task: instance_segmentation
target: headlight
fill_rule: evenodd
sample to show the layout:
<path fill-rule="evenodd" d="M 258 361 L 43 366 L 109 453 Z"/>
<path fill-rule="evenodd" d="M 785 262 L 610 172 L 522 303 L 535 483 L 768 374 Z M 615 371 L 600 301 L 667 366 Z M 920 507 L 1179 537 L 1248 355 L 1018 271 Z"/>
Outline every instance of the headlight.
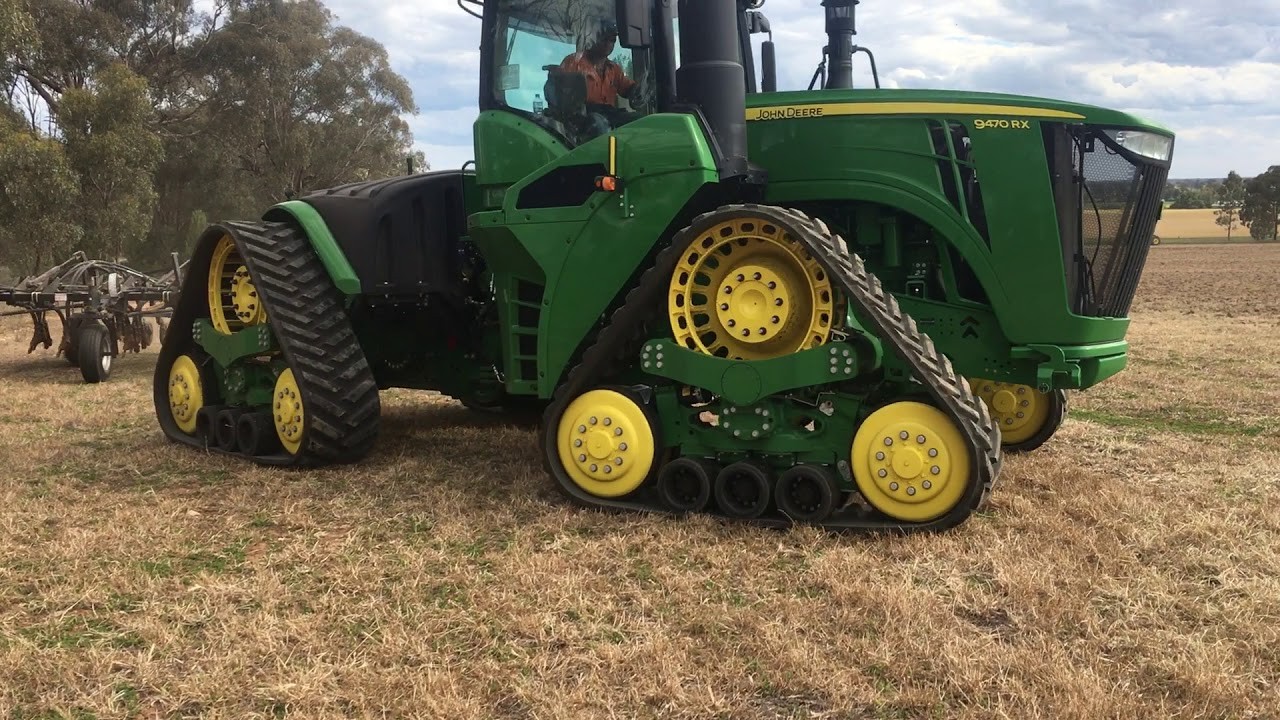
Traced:
<path fill-rule="evenodd" d="M 1107 134 L 1121 146 L 1133 153 L 1167 163 L 1170 159 L 1173 140 L 1171 137 L 1151 132 L 1128 130 L 1106 130 Z"/>

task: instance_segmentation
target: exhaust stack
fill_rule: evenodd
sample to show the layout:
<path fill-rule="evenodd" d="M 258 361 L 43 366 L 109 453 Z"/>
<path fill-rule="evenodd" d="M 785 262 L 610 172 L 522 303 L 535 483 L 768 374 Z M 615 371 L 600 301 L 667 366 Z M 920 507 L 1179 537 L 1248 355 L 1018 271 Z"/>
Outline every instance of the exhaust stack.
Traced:
<path fill-rule="evenodd" d="M 829 75 L 825 88 L 830 89 L 845 89 L 853 87 L 853 72 L 852 68 L 854 49 L 853 37 L 856 33 L 855 10 L 861 0 L 823 0 L 822 5 L 825 9 L 826 31 L 828 38 Z"/>

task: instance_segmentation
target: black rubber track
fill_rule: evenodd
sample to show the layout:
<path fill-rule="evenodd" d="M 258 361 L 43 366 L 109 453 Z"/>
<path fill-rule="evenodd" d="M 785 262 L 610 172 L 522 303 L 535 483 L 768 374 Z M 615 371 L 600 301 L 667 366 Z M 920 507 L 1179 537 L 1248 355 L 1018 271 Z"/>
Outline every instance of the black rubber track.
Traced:
<path fill-rule="evenodd" d="M 690 244 L 714 224 L 739 217 L 768 218 L 792 232 L 843 291 L 849 302 L 887 349 L 903 361 L 939 407 L 959 426 L 971 458 L 970 486 L 954 509 L 941 517 L 925 523 L 905 523 L 855 504 L 835 513 L 821 527 L 837 531 L 919 532 L 944 530 L 956 526 L 986 504 L 999 473 L 1002 458 L 999 433 L 986 406 L 928 338 L 856 255 L 849 254 L 841 237 L 831 234 L 825 225 L 795 210 L 765 205 L 729 205 L 701 215 L 677 235 L 646 272 L 562 384 L 544 414 L 541 441 L 545 469 L 553 476 L 560 491 L 577 504 L 602 510 L 670 513 L 644 488 L 625 499 L 598 498 L 582 491 L 562 470 L 555 447 L 555 430 L 561 413 L 575 397 L 610 380 L 617 371 L 633 366 L 645 339 L 645 327 L 654 317 L 666 315 L 667 285 L 676 264 Z M 780 515 L 739 521 L 772 527 L 789 527 L 793 521 Z"/>
<path fill-rule="evenodd" d="M 208 317 L 207 275 L 214 248 L 224 234 L 232 236 L 267 312 L 270 328 L 300 388 L 304 409 L 303 445 L 295 456 L 284 452 L 252 457 L 257 463 L 300 467 L 355 462 L 366 456 L 377 439 L 381 403 L 374 377 L 345 311 L 342 294 L 336 289 L 306 236 L 290 223 L 227 222 L 211 226 L 198 241 L 167 338 L 159 354 L 154 380 L 154 401 L 160 425 L 169 439 L 206 449 L 204 441 L 179 431 L 168 406 L 168 373 L 175 359 L 198 348 L 191 336 L 194 320 Z M 207 450 L 222 452 L 210 445 Z"/>

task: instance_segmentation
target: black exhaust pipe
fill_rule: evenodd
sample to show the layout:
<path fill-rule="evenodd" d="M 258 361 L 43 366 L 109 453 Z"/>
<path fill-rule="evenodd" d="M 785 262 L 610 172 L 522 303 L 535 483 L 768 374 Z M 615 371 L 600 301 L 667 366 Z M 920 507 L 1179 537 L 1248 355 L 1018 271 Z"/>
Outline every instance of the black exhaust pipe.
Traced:
<path fill-rule="evenodd" d="M 853 60 L 854 48 L 853 37 L 856 33 L 855 9 L 861 0 L 823 0 L 822 4 L 825 9 L 826 32 L 828 36 L 829 74 L 825 88 L 830 89 L 845 89 L 853 87 Z"/>
<path fill-rule="evenodd" d="M 738 36 L 737 0 L 679 0 L 681 66 L 677 72 L 678 103 L 698 106 L 705 118 L 715 139 L 722 159 L 721 177 L 747 174 L 747 150 L 745 73 Z"/>

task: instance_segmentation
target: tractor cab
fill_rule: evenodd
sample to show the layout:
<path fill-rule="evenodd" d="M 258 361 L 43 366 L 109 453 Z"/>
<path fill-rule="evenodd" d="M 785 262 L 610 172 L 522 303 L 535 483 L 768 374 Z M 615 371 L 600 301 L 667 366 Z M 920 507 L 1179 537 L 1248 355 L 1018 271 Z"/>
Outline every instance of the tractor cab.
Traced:
<path fill-rule="evenodd" d="M 645 47 L 626 47 L 619 43 L 618 18 L 615 0 L 499 0 L 486 4 L 489 46 L 482 63 L 481 108 L 506 110 L 526 118 L 546 129 L 569 148 L 574 147 L 655 111 L 658 84 L 654 49 L 650 43 Z"/>

